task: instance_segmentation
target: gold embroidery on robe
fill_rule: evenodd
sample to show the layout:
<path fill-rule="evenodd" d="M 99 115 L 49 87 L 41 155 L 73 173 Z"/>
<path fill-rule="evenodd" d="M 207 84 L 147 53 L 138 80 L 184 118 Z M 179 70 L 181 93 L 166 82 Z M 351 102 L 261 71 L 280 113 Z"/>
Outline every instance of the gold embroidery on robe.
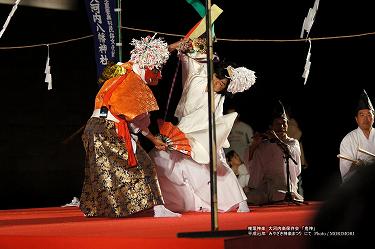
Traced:
<path fill-rule="evenodd" d="M 128 121 L 133 119 L 137 116 L 144 113 L 154 111 L 159 109 L 155 98 L 151 90 L 147 84 L 130 68 L 132 64 L 128 62 L 124 64 L 126 71 L 126 77 L 119 76 L 110 79 L 106 81 L 100 90 L 96 97 L 95 102 L 95 109 L 99 109 L 102 107 L 105 94 L 110 88 L 114 84 L 119 80 L 124 80 L 114 91 L 108 103 L 109 110 L 115 115 L 124 115 Z"/>
<path fill-rule="evenodd" d="M 86 153 L 85 176 L 80 202 L 80 208 L 86 216 L 123 217 L 152 208 L 153 206 L 163 204 L 160 188 L 157 178 L 154 165 L 146 152 L 141 146 L 137 146 L 136 156 L 139 163 L 138 167 L 131 168 L 127 167 L 127 162 L 128 154 L 123 142 L 119 140 L 116 131 L 114 122 L 105 119 L 97 118 L 91 118 L 88 122 L 82 137 Z"/>

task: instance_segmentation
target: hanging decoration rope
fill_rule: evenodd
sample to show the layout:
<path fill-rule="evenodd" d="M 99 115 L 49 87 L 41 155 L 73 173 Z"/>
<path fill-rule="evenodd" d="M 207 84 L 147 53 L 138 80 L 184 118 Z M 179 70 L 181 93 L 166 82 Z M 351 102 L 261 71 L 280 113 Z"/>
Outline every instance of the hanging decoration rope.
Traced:
<path fill-rule="evenodd" d="M 310 57 L 311 59 L 311 40 L 309 37 L 310 31 L 315 20 L 315 16 L 319 5 L 319 0 L 315 0 L 313 8 L 310 8 L 307 15 L 304 20 L 300 38 L 304 38 L 305 35 L 305 30 L 306 32 L 306 36 L 305 38 L 308 40 L 309 44 L 309 49 L 307 55 L 303 73 L 302 76 L 304 79 L 304 85 L 306 85 L 306 84 L 310 70 L 311 64 Z"/>
<path fill-rule="evenodd" d="M 300 39 L 255 39 L 257 38 L 251 39 L 247 39 L 217 38 L 216 41 L 233 42 L 306 42 L 306 38 Z M 365 33 L 356 34 L 348 35 L 332 36 L 326 37 L 322 37 L 308 38 L 312 41 L 324 40 L 343 39 L 355 38 L 369 36 L 374 36 L 375 32 L 369 32 Z M 160 35 L 180 37 L 184 37 L 185 35 L 176 34 L 159 32 L 159 31 L 150 30 L 133 28 L 125 27 L 121 27 L 125 29 L 136 31 L 148 33 L 157 33 Z M 40 44 L 29 45 L 17 46 L 10 46 L 0 47 L 0 50 L 23 49 L 26 48 L 40 47 L 45 46 L 45 42 Z M 92 35 L 81 36 L 83 37 L 74 38 L 57 42 L 53 42 L 49 43 L 50 46 L 73 42 L 86 39 L 94 37 Z"/>

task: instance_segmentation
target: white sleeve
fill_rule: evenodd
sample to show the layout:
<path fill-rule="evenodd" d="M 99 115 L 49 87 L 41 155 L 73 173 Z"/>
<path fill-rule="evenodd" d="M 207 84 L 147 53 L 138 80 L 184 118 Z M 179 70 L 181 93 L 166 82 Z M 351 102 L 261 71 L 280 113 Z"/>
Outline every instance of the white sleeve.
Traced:
<path fill-rule="evenodd" d="M 253 135 L 253 130 L 251 126 L 247 124 L 246 124 L 248 128 L 246 133 L 248 145 L 249 145 L 253 142 L 252 141 L 253 138 L 252 138 L 254 134 Z"/>
<path fill-rule="evenodd" d="M 130 127 L 132 131 L 132 133 L 136 133 L 141 132 L 145 137 L 149 132 L 148 126 L 150 125 L 151 122 L 150 119 L 150 115 L 149 113 L 146 113 L 139 115 L 132 120 L 129 124 Z"/>
<path fill-rule="evenodd" d="M 245 165 L 243 164 L 241 164 L 238 169 L 238 173 L 241 175 L 245 175 L 249 174 L 249 173 Z"/>
<path fill-rule="evenodd" d="M 193 112 L 207 102 L 203 97 L 204 97 L 207 85 L 207 74 L 205 70 L 206 66 L 203 64 L 196 61 L 189 56 L 185 54 L 181 54 L 180 56 L 182 64 L 182 87 L 183 87 L 181 96 L 175 111 L 175 115 L 179 120 L 183 117 Z"/>
<path fill-rule="evenodd" d="M 219 97 L 218 106 L 217 105 L 215 113 L 216 117 L 220 117 L 223 116 L 223 112 L 224 106 L 225 96 L 220 94 L 217 95 L 220 95 L 216 97 Z"/>
<path fill-rule="evenodd" d="M 291 155 L 296 162 L 298 164 L 296 164 L 291 160 L 289 160 L 289 167 L 290 177 L 291 187 L 293 192 L 297 192 L 298 186 L 298 177 L 301 173 L 301 152 L 298 140 L 293 138 L 294 142 L 293 144 L 289 146 L 291 154 Z"/>
<path fill-rule="evenodd" d="M 241 164 L 238 168 L 238 173 L 239 173 L 238 177 L 238 181 L 242 188 L 247 187 L 249 182 L 250 176 L 249 171 L 248 173 L 247 167 L 243 164 Z"/>
<path fill-rule="evenodd" d="M 340 154 L 344 156 L 348 157 L 354 160 L 358 159 L 357 158 L 355 145 L 354 146 L 355 142 L 353 139 L 350 134 L 349 134 L 345 136 L 340 145 Z M 341 176 L 343 181 L 347 180 L 350 176 L 351 174 L 349 171 L 351 167 L 352 163 L 353 162 L 344 159 L 340 159 L 340 170 Z"/>
<path fill-rule="evenodd" d="M 180 53 L 179 55 L 180 57 L 182 69 L 182 85 L 183 89 L 187 88 L 190 86 L 188 84 L 192 81 L 188 80 L 194 75 L 204 73 L 204 75 L 201 75 L 207 77 L 206 75 L 207 75 L 206 71 L 202 71 L 206 68 L 206 64 L 198 62 L 196 59 L 198 59 L 203 56 L 200 53 L 199 55 Z"/>

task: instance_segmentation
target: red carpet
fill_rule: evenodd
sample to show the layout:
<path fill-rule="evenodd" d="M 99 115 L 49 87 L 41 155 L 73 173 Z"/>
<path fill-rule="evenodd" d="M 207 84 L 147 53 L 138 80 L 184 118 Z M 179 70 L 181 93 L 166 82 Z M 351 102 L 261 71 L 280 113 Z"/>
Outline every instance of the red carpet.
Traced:
<path fill-rule="evenodd" d="M 255 228 L 254 232 L 259 234 L 254 236 L 245 235 L 237 237 L 195 238 L 177 238 L 177 234 L 201 231 L 211 232 L 211 213 L 184 213 L 181 218 L 167 218 L 137 217 L 116 219 L 112 218 L 85 218 L 77 207 L 60 207 L 25 209 L 9 210 L 0 210 L 0 249 L 80 249 L 157 248 L 196 249 L 221 248 L 225 249 L 246 248 L 282 248 L 283 243 L 291 248 L 303 248 L 308 236 L 304 231 L 305 227 L 311 228 L 312 219 L 320 204 L 310 202 L 309 205 L 278 205 L 259 207 L 251 207 L 251 213 L 218 213 L 219 234 L 237 230 L 246 230 L 250 226 Z M 298 229 L 300 234 L 291 235 L 292 229 Z M 260 235 L 263 228 L 266 235 Z M 271 231 L 275 235 L 269 235 Z"/>

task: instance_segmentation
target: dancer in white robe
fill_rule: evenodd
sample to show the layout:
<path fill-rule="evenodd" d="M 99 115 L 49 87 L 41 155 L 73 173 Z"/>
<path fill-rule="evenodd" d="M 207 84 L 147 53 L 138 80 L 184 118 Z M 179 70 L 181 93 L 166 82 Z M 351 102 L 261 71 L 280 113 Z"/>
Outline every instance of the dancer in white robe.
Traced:
<path fill-rule="evenodd" d="M 340 170 L 343 182 L 347 181 L 355 172 L 358 167 L 360 167 L 360 161 L 366 162 L 375 159 L 373 156 L 364 153 L 359 151 L 358 149 L 364 150 L 373 154 L 375 154 L 375 132 L 373 127 L 374 121 L 374 108 L 364 89 L 359 100 L 358 106 L 356 110 L 357 112 L 355 117 L 358 127 L 358 128 L 348 133 L 343 139 L 340 145 L 340 155 L 344 156 L 347 158 L 354 160 L 354 162 L 344 159 L 340 159 Z"/>
<path fill-rule="evenodd" d="M 186 211 L 210 211 L 211 207 L 210 202 L 209 136 L 208 113 L 207 70 L 206 54 L 201 51 L 191 50 L 184 54 L 180 49 L 179 54 L 182 64 L 182 72 L 183 92 L 174 114 L 179 119 L 178 128 L 185 133 L 192 148 L 191 158 L 177 151 L 151 151 L 150 154 L 157 166 L 157 171 L 166 207 L 172 210 L 181 212 Z M 217 152 L 217 188 L 218 210 L 224 212 L 237 209 L 241 212 L 249 212 L 246 201 L 246 197 L 235 175 L 226 162 L 223 147 L 229 147 L 227 138 L 238 113 L 223 115 L 224 92 L 231 89 L 233 93 L 247 89 L 256 82 L 254 72 L 246 68 L 236 69 L 222 65 L 221 70 L 214 66 L 213 84 L 214 92 Z M 171 50 L 176 49 L 183 41 L 170 45 Z M 235 88 L 239 81 L 243 84 L 241 89 Z M 243 85 L 248 85 L 244 89 Z"/>

